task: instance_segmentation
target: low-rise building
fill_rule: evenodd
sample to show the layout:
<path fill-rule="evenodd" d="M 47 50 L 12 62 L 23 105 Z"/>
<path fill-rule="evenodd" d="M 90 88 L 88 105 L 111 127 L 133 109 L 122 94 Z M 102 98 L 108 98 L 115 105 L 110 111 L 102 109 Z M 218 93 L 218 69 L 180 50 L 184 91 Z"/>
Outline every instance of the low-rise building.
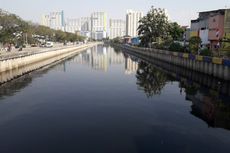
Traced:
<path fill-rule="evenodd" d="M 230 13 L 230 9 L 218 9 L 220 10 L 216 10 L 201 12 L 199 12 L 199 18 L 195 20 L 191 20 L 191 24 L 190 37 L 198 36 L 201 38 L 202 42 L 201 44 L 202 46 L 206 46 L 213 50 L 216 50 L 220 48 L 221 47 L 222 49 L 227 47 L 228 42 L 225 41 L 228 40 L 228 36 L 230 38 Z"/>

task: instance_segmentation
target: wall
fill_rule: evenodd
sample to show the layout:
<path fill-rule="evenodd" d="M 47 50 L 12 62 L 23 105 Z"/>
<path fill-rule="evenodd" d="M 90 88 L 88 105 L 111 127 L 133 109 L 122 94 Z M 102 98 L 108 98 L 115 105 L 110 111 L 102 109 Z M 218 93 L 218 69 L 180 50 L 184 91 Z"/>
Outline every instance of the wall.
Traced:
<path fill-rule="evenodd" d="M 170 51 L 161 50 L 146 48 L 141 48 L 125 45 L 118 45 L 118 47 L 134 52 L 138 54 L 143 55 L 149 57 L 153 59 L 157 59 L 168 63 L 180 66 L 199 72 L 224 80 L 230 80 L 230 60 L 219 58 L 214 57 L 196 56 L 191 54 L 185 53 L 172 52 Z"/>
<path fill-rule="evenodd" d="M 209 40 L 218 40 L 223 38 L 224 32 L 224 15 L 216 15 L 209 18 Z M 219 31 L 219 37 L 216 36 L 216 33 L 218 29 Z"/>
<path fill-rule="evenodd" d="M 201 30 L 199 31 L 199 35 L 201 39 L 202 43 L 202 45 L 205 45 L 210 43 L 208 39 L 209 30 L 207 29 L 203 30 Z"/>
<path fill-rule="evenodd" d="M 76 47 L 72 47 L 70 48 L 52 51 L 50 51 L 26 55 L 25 56 L 21 56 L 5 59 L 0 60 L 0 83 L 3 83 L 8 81 L 14 78 L 15 77 L 17 77 L 26 73 L 48 65 L 57 61 L 73 55 L 93 46 L 97 45 L 97 43 L 93 43 L 93 44 L 84 45 Z M 11 77 L 3 77 L 3 75 L 6 76 L 8 76 L 4 74 L 9 74 L 7 75 Z"/>

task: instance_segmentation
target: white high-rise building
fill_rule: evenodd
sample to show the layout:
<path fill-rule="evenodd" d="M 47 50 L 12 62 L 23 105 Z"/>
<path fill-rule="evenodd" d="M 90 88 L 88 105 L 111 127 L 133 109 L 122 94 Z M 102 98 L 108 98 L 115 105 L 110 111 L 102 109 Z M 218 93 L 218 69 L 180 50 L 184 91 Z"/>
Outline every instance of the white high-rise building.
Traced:
<path fill-rule="evenodd" d="M 98 40 L 102 40 L 100 39 L 106 38 L 107 28 L 107 14 L 104 12 L 95 12 L 91 14 L 91 30 L 92 34 L 91 34 L 93 39 Z"/>
<path fill-rule="evenodd" d="M 132 37 L 134 37 L 138 36 L 138 32 L 137 30 L 139 25 L 139 21 L 143 16 L 143 12 L 139 12 L 131 10 L 127 10 L 126 19 L 126 35 L 128 35 Z"/>
<path fill-rule="evenodd" d="M 67 19 L 66 22 L 65 26 L 65 30 L 66 32 L 75 33 L 78 31 L 81 31 L 81 19 Z"/>
<path fill-rule="evenodd" d="M 89 17 L 82 17 L 81 20 L 81 31 L 88 32 L 91 30 L 91 18 Z"/>
<path fill-rule="evenodd" d="M 126 34 L 125 30 L 126 32 L 126 22 L 122 20 L 118 19 L 110 19 L 109 24 L 109 30 L 110 30 L 109 34 L 110 32 L 109 37 L 111 39 L 113 39 L 117 37 L 121 37 L 125 35 Z"/>
<path fill-rule="evenodd" d="M 64 11 L 59 11 L 61 12 L 52 12 L 48 15 L 43 15 L 42 18 L 41 25 L 43 25 L 51 28 L 57 30 L 64 30 L 65 25 L 64 16 Z"/>
<path fill-rule="evenodd" d="M 48 27 L 50 27 L 50 16 L 48 15 L 43 15 L 41 21 L 41 25 Z"/>

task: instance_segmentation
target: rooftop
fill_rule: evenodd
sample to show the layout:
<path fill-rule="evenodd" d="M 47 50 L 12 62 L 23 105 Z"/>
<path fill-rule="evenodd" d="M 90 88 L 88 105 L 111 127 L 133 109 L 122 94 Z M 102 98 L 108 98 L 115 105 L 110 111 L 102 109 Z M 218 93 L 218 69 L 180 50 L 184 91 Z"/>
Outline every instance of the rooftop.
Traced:
<path fill-rule="evenodd" d="M 219 9 L 217 10 L 206 11 L 198 12 L 199 13 L 211 13 L 214 12 L 212 13 L 219 12 L 223 12 L 228 9 Z M 229 9 L 230 9 L 230 8 L 229 7 Z"/>

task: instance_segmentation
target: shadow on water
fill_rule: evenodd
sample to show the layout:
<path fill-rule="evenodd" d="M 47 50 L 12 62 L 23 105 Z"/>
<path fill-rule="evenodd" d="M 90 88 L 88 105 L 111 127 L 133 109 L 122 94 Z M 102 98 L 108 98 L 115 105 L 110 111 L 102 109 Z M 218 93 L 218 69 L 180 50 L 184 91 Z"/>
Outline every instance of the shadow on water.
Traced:
<path fill-rule="evenodd" d="M 56 67 L 65 63 L 73 59 L 76 56 L 72 57 L 55 62 L 54 63 L 43 67 L 37 70 L 30 72 L 32 71 L 28 71 L 32 68 L 30 67 L 36 67 L 37 65 L 42 64 L 42 62 L 40 63 L 39 62 L 31 65 L 27 67 L 27 66 L 21 68 L 15 69 L 8 71 L 0 73 L 0 100 L 4 99 L 4 97 L 14 96 L 15 94 L 16 93 L 30 85 L 32 83 L 34 79 L 41 77 L 45 74 L 46 74 L 50 71 Z M 24 74 L 22 73 L 27 72 L 27 71 L 29 72 Z"/>
<path fill-rule="evenodd" d="M 184 69 L 180 67 L 168 64 L 163 62 L 150 59 L 147 57 L 139 56 L 139 55 L 124 51 L 124 56 L 126 59 L 129 58 L 134 62 L 138 63 L 138 67 L 136 71 L 136 76 L 138 88 L 139 90 L 144 91 L 147 97 L 151 97 L 155 95 L 159 95 L 164 87 L 168 82 L 179 81 L 179 86 L 181 94 L 184 91 L 186 95 L 186 100 L 192 102 L 191 110 L 191 114 L 199 118 L 207 123 L 209 127 L 218 128 L 222 128 L 230 130 L 230 90 L 230 86 L 228 81 L 220 80 L 203 74 L 188 70 Z"/>

